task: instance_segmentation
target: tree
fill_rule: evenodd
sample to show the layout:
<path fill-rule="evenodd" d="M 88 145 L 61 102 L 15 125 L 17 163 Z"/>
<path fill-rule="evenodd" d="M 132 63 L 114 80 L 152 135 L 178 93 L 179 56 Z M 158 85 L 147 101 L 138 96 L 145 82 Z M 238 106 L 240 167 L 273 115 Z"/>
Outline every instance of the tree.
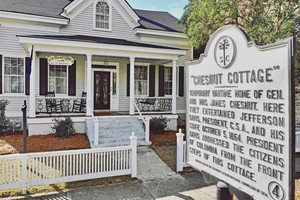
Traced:
<path fill-rule="evenodd" d="M 242 28 L 249 34 L 250 38 L 255 40 L 262 44 L 272 43 L 279 39 L 293 36 L 297 37 L 298 43 L 297 47 L 298 57 L 295 70 L 296 86 L 300 87 L 300 68 L 299 64 L 300 58 L 300 0 L 189 0 L 189 3 L 185 6 L 185 11 L 179 22 L 185 27 L 185 32 L 188 36 L 193 47 L 197 48 L 205 46 L 211 34 L 222 26 L 232 24 Z"/>
<path fill-rule="evenodd" d="M 210 35 L 216 30 L 222 26 L 229 24 L 233 24 L 244 29 L 249 34 L 251 38 L 256 40 L 264 44 L 271 43 L 281 38 L 296 36 L 299 38 L 300 20 L 300 0 L 287 0 L 289 1 L 281 0 L 190 0 L 180 21 L 180 22 L 185 28 L 185 32 L 190 39 L 190 43 L 196 48 L 207 43 Z"/>

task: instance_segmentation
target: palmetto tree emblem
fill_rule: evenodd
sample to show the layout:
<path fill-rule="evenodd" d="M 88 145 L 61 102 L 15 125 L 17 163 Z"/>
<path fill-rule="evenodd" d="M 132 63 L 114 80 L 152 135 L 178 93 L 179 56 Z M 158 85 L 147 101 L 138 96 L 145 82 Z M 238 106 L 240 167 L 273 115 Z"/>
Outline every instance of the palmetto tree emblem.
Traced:
<path fill-rule="evenodd" d="M 228 39 L 226 38 L 224 39 L 223 40 L 219 45 L 219 49 L 223 51 L 223 63 L 225 67 L 226 65 L 226 51 L 230 45 Z"/>
<path fill-rule="evenodd" d="M 234 56 L 235 50 L 233 40 L 229 37 L 222 37 L 217 43 L 215 50 L 215 55 L 216 61 L 219 66 L 223 68 L 228 66 L 232 61 Z"/>

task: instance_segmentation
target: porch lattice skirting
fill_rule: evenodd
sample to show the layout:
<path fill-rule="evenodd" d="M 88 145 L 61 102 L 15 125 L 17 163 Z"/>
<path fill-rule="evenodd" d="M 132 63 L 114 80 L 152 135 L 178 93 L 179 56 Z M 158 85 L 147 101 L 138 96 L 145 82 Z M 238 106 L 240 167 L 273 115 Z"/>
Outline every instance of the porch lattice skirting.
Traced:
<path fill-rule="evenodd" d="M 130 138 L 131 142 L 129 146 L 107 148 L 89 149 L 66 151 L 47 152 L 39 153 L 20 154 L 0 156 L 0 190 L 17 188 L 21 188 L 25 195 L 27 187 L 46 184 L 53 184 L 58 183 L 92 179 L 106 177 L 125 175 L 131 174 L 132 178 L 137 176 L 137 139 L 133 134 Z"/>

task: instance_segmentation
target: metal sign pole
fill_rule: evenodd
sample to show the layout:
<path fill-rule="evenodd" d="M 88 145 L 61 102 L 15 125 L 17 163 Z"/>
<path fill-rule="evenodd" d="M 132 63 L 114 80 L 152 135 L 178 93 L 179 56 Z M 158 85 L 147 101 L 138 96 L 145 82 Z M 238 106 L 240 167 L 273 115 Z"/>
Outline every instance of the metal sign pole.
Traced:
<path fill-rule="evenodd" d="M 24 100 L 24 104 L 21 110 L 22 110 L 23 114 L 23 153 L 27 153 L 27 136 L 28 138 L 27 129 L 27 113 L 26 115 L 27 109 L 26 100 Z"/>

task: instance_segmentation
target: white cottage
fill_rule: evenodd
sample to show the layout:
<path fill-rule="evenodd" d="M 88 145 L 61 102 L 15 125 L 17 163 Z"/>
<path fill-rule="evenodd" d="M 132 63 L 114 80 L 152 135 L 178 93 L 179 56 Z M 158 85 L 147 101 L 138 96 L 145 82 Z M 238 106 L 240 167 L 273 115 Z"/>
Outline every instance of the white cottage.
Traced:
<path fill-rule="evenodd" d="M 0 99 L 8 99 L 10 103 L 7 109 L 7 116 L 18 118 L 22 116 L 21 110 L 24 100 L 28 101 L 29 134 L 45 134 L 51 132 L 50 125 L 54 117 L 70 115 L 76 124 L 77 132 L 87 132 L 92 143 L 96 145 L 111 142 L 112 139 L 100 141 L 107 136 L 102 135 L 96 136 L 95 130 L 111 129 L 108 134 L 120 139 L 126 131 L 126 138 L 132 131 L 139 132 L 137 127 L 139 123 L 133 124 L 138 119 L 143 119 L 148 129 L 147 121 L 153 116 L 163 116 L 170 119 L 170 128 L 176 128 L 176 122 L 179 114 L 184 114 L 186 105 L 185 101 L 184 66 L 185 62 L 192 59 L 192 49 L 182 29 L 177 23 L 177 19 L 166 12 L 138 10 L 134 9 L 124 0 L 49 0 L 45 1 L 35 0 L 0 0 Z M 142 130 L 139 136 L 141 141 L 149 141 L 148 137 Z M 112 132 L 118 129 L 117 133 Z"/>

